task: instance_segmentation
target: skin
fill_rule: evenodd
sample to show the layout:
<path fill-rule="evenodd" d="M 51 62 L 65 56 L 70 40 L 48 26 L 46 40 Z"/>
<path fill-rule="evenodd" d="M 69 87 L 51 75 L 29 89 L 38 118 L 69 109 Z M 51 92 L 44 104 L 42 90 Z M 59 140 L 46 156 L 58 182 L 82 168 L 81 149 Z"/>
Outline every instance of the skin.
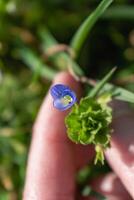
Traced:
<path fill-rule="evenodd" d="M 88 145 L 88 146 L 77 145 L 68 140 L 66 133 L 66 129 L 64 123 L 64 119 L 69 111 L 60 112 L 53 107 L 52 98 L 48 92 L 48 94 L 41 107 L 33 129 L 33 133 L 27 168 L 26 180 L 24 190 L 23 200 L 72 200 L 77 199 L 84 200 L 96 200 L 92 197 L 86 198 L 76 197 L 76 191 L 75 176 L 78 169 L 79 169 L 91 161 L 94 156 L 94 151 L 92 146 Z M 134 199 L 134 123 L 134 113 L 128 108 L 126 104 L 116 102 L 112 105 L 115 111 L 122 111 L 119 113 L 115 113 L 113 123 L 112 125 L 114 130 L 111 141 L 111 147 L 105 152 L 107 161 L 113 170 L 113 172 L 102 177 L 99 177 L 91 182 L 92 187 L 104 195 L 110 200 L 129 200 Z M 77 94 L 79 96 L 82 90 L 80 85 L 69 74 L 64 72 L 56 76 L 53 84 L 61 83 L 70 86 Z"/>

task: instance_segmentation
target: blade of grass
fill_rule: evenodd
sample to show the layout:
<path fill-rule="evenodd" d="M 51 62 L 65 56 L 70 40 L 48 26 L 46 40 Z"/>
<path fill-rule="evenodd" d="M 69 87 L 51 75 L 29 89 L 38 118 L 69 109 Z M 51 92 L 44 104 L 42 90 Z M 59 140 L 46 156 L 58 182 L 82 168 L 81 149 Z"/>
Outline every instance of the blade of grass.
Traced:
<path fill-rule="evenodd" d="M 36 74 L 47 79 L 48 80 L 53 80 L 54 76 L 56 75 L 57 71 L 51 68 L 45 64 L 43 62 L 31 49 L 24 47 L 20 48 L 22 49 L 18 49 L 19 56 L 22 60 L 35 74 L 36 76 Z"/>
<path fill-rule="evenodd" d="M 56 54 L 56 57 L 55 55 L 51 56 L 51 61 L 57 68 L 61 70 L 61 69 L 63 70 L 67 69 L 69 63 L 73 69 L 74 72 L 79 76 L 85 75 L 84 74 L 84 73 L 80 66 L 65 52 L 60 52 Z M 42 49 L 44 53 L 48 50 L 47 49 L 52 47 L 58 44 L 58 43 L 51 33 L 45 28 L 41 28 L 38 33 L 39 36 L 41 40 L 42 48 Z"/>
<path fill-rule="evenodd" d="M 91 97 L 95 97 L 104 86 L 109 80 L 115 71 L 116 69 L 116 67 L 115 67 L 107 74 L 106 75 L 102 80 L 98 82 L 96 86 L 92 89 L 89 95 Z"/>
<path fill-rule="evenodd" d="M 100 92 L 110 91 L 111 90 L 114 97 L 115 98 L 120 100 L 125 101 L 132 103 L 134 103 L 134 94 L 131 92 L 127 90 L 117 86 L 112 85 L 112 84 L 107 83 L 101 88 L 99 88 Z M 58 43 L 55 39 L 47 29 L 43 30 L 42 28 L 42 33 L 39 33 L 40 38 L 41 38 L 43 50 L 44 51 L 49 47 L 50 47 Z M 73 66 L 72 64 L 73 69 L 73 71 L 75 67 L 75 73 L 80 76 L 82 76 L 84 73 L 80 67 L 75 61 L 72 60 L 68 62 L 73 62 Z M 57 59 L 61 60 L 65 56 L 66 59 L 71 59 L 67 53 L 60 53 L 57 55 Z M 53 61 L 53 62 L 58 64 L 58 63 L 55 58 Z M 112 72 L 113 74 L 114 72 L 114 68 Z M 45 30 L 47 31 L 47 34 L 44 33 L 46 33 Z M 112 75 L 111 73 L 110 77 Z"/>
<path fill-rule="evenodd" d="M 104 14 L 102 17 L 102 18 L 107 19 L 121 20 L 125 19 L 123 20 L 134 20 L 134 6 L 124 5 L 115 5 L 117 6 L 113 6 L 108 9 Z"/>
<path fill-rule="evenodd" d="M 51 46 L 58 44 L 58 42 L 53 36 L 50 32 L 46 27 L 40 27 L 38 31 L 38 34 L 41 39 L 43 43 L 41 43 L 42 45 L 40 46 L 44 49 L 45 47 L 45 51 L 47 48 L 53 47 Z"/>
<path fill-rule="evenodd" d="M 74 36 L 73 37 L 71 41 L 70 46 L 72 47 L 76 54 L 76 58 L 78 56 L 83 45 L 93 26 L 101 16 L 104 12 L 109 6 L 113 1 L 114 0 L 102 0 L 100 4 L 98 6 L 87 18 L 78 29 Z"/>
<path fill-rule="evenodd" d="M 100 92 L 101 93 L 105 92 L 106 91 L 111 91 L 112 95 L 114 98 L 115 99 L 122 100 L 120 101 L 125 101 L 130 103 L 134 103 L 134 93 L 125 89 L 114 85 L 110 83 L 106 83 L 105 85 Z"/>

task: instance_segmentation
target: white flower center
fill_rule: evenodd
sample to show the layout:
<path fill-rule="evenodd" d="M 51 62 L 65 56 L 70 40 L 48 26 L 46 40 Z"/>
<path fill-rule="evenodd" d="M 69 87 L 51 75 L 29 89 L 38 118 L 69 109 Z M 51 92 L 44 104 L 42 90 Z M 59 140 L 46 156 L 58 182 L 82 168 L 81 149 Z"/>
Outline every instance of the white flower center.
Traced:
<path fill-rule="evenodd" d="M 72 102 L 73 100 L 71 96 L 67 95 L 61 98 L 62 105 L 63 104 L 65 106 L 66 106 Z"/>

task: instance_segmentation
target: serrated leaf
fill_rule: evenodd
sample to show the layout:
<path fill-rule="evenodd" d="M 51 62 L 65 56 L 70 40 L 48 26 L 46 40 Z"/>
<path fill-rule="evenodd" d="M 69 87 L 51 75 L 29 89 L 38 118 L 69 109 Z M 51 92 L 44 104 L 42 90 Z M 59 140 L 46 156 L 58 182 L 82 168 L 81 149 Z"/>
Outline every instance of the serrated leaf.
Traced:
<path fill-rule="evenodd" d="M 71 112 L 68 115 L 65 120 L 67 128 L 67 132 L 68 136 L 73 142 L 78 143 L 85 145 L 89 144 L 100 145 L 104 148 L 108 147 L 109 146 L 110 136 L 110 131 L 109 124 L 111 123 L 112 119 L 112 110 L 110 107 L 103 103 L 101 104 L 94 99 L 89 97 L 86 97 L 81 100 L 79 105 L 75 105 Z M 96 160 L 100 161 L 98 158 Z"/>

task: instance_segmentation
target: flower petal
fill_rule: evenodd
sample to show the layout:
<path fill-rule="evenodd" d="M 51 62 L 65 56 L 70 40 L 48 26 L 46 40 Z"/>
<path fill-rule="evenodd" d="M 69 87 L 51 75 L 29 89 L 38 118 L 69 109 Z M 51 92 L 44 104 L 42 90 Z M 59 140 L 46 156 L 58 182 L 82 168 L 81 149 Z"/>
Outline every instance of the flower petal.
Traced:
<path fill-rule="evenodd" d="M 71 107 L 76 101 L 77 99 L 75 94 L 68 86 L 60 84 L 56 84 L 58 85 L 54 85 L 50 90 L 52 96 L 54 100 L 54 107 L 62 111 L 67 109 Z"/>

